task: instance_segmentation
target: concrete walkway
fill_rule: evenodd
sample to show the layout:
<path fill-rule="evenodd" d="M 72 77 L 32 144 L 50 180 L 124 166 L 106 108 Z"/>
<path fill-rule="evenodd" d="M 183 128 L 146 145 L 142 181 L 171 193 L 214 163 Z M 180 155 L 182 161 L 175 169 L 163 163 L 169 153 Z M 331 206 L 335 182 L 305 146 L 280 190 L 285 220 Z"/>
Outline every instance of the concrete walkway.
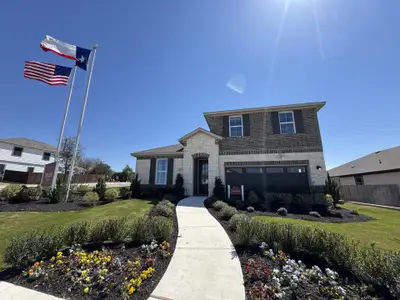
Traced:
<path fill-rule="evenodd" d="M 236 255 L 234 248 L 228 236 L 217 220 L 212 217 L 203 205 L 204 197 L 190 197 L 178 202 L 177 211 L 179 234 L 176 248 L 168 268 L 163 277 L 149 299 L 154 300 L 158 299 L 167 300 L 171 299 L 176 300 L 245 300 L 245 295 L 242 272 L 240 262 Z"/>
<path fill-rule="evenodd" d="M 20 300 L 24 299 L 41 300 L 62 300 L 62 299 L 26 288 L 5 282 L 0 282 L 0 299 L 3 300 Z"/>

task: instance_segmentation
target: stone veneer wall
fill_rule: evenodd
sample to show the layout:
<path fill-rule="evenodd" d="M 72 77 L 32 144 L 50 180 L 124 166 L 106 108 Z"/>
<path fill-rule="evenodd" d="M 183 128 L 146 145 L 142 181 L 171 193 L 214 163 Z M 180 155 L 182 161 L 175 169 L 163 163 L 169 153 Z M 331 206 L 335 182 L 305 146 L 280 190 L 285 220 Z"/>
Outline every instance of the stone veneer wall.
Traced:
<path fill-rule="evenodd" d="M 209 172 L 208 189 L 209 187 L 209 195 L 211 195 L 213 190 L 215 177 L 219 176 L 219 164 L 218 160 L 219 156 L 219 146 L 216 142 L 215 138 L 212 137 L 203 133 L 199 133 L 189 138 L 186 142 L 186 146 L 183 151 L 184 156 L 183 161 L 183 171 L 184 185 L 187 195 L 194 195 L 193 186 L 193 165 L 194 161 L 193 156 L 199 153 L 204 153 L 209 154 L 208 160 Z"/>

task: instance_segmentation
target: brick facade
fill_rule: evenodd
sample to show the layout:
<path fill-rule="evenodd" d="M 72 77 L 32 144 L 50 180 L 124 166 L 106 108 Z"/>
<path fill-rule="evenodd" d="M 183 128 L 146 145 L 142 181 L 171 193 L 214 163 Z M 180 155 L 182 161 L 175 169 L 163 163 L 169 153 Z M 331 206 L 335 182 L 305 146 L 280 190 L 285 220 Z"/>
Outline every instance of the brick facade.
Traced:
<path fill-rule="evenodd" d="M 315 108 L 302 109 L 302 113 L 304 126 L 304 133 L 288 134 L 273 134 L 272 127 L 271 112 L 257 112 L 249 114 L 250 136 L 236 137 L 224 137 L 220 144 L 219 150 L 221 155 L 265 153 L 294 152 L 323 152 L 322 143 L 318 121 L 317 112 Z M 211 132 L 223 136 L 223 116 L 213 116 L 211 115 L 206 117 Z"/>

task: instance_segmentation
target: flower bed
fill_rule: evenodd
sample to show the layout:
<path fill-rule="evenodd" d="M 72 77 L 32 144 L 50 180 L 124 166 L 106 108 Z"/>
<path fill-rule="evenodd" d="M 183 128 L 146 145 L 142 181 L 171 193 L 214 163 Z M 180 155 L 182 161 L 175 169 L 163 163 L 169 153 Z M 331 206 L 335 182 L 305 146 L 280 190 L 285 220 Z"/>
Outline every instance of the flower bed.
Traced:
<path fill-rule="evenodd" d="M 338 273 L 328 268 L 322 269 L 316 265 L 309 268 L 300 260 L 296 261 L 280 249 L 276 254 L 273 249 L 269 249 L 267 244 L 263 243 L 260 246 L 260 252 L 251 256 L 243 256 L 241 257 L 246 293 L 248 299 L 350 299 L 374 299 L 375 295 L 374 290 L 365 285 L 359 284 L 348 284 L 340 277 Z"/>

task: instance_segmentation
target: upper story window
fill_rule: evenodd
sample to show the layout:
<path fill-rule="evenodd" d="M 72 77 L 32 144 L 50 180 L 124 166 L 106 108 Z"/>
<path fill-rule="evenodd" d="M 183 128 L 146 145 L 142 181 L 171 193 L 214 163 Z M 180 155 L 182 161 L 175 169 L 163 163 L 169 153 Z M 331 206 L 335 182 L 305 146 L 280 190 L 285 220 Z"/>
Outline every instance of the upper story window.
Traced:
<path fill-rule="evenodd" d="M 14 147 L 12 154 L 14 156 L 22 157 L 20 156 L 22 156 L 23 148 L 21 147 Z"/>
<path fill-rule="evenodd" d="M 165 185 L 167 182 L 167 177 L 168 159 L 166 158 L 161 158 L 156 160 L 156 179 L 155 183 L 158 185 Z"/>
<path fill-rule="evenodd" d="M 296 133 L 293 111 L 289 111 L 285 112 L 279 112 L 279 116 L 280 130 L 281 134 L 292 134 Z"/>
<path fill-rule="evenodd" d="M 47 152 L 44 152 L 43 155 L 42 160 L 47 161 L 51 160 L 50 159 L 51 153 Z"/>
<path fill-rule="evenodd" d="M 242 137 L 243 135 L 243 120 L 242 116 L 230 116 L 229 119 L 229 136 L 232 137 Z"/>

